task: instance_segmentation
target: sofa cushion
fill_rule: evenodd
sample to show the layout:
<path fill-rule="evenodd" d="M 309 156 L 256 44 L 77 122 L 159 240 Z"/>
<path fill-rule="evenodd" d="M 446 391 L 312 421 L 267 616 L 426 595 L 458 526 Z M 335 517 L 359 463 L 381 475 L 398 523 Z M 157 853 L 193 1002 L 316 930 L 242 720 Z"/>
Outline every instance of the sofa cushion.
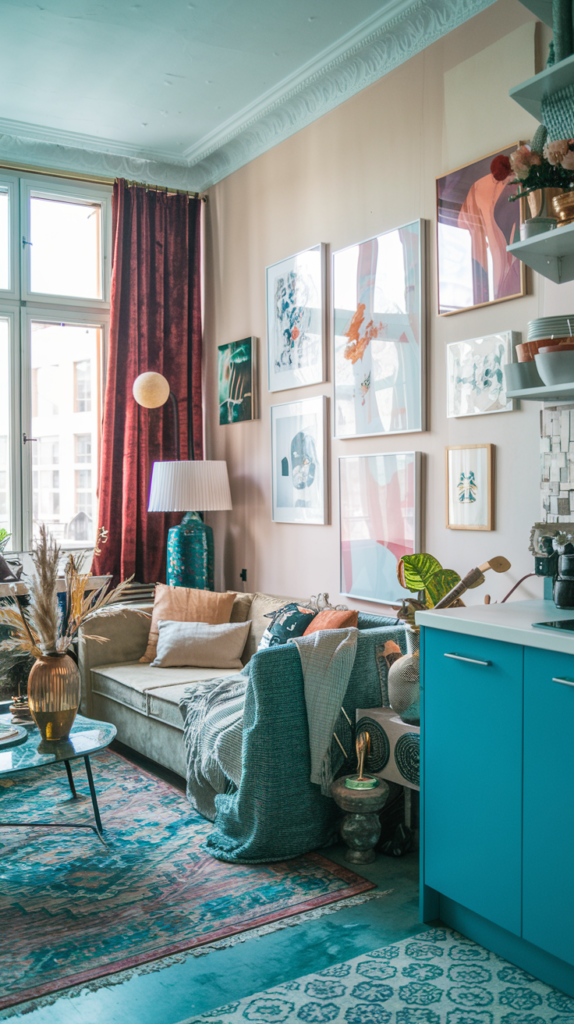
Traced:
<path fill-rule="evenodd" d="M 149 715 L 152 699 L 156 707 L 158 701 L 174 705 L 176 712 L 178 707 L 178 701 L 185 689 L 194 683 L 236 674 L 236 669 L 214 669 L 183 667 L 179 668 L 156 668 L 140 662 L 115 665 L 100 666 L 92 670 L 92 692 L 98 695 L 115 701 L 144 715 Z M 176 716 L 170 714 L 170 723 L 180 729 L 184 727 L 178 711 Z"/>
<path fill-rule="evenodd" d="M 252 624 L 251 629 L 243 655 L 244 664 L 248 662 L 252 656 L 256 653 L 265 630 L 269 625 L 269 619 L 265 618 L 267 614 L 276 612 L 289 603 L 300 603 L 304 605 L 306 601 L 300 601 L 295 597 L 279 597 L 258 592 L 254 594 L 248 617 Z"/>
<path fill-rule="evenodd" d="M 151 667 L 172 667 L 187 666 L 213 668 L 242 669 L 241 657 L 251 625 L 249 622 L 220 624 L 214 625 L 198 622 L 176 622 L 160 620 L 158 624 L 159 632 L 156 657 Z"/>
<path fill-rule="evenodd" d="M 243 622 L 247 621 L 254 595 L 253 593 L 233 592 L 235 595 L 230 617 L 229 622 L 234 623 Z"/>
<path fill-rule="evenodd" d="M 201 622 L 213 624 L 229 623 L 235 596 L 235 592 L 223 593 L 161 584 L 157 584 L 155 590 L 154 604 L 147 649 L 141 661 L 148 664 L 155 658 L 158 638 L 158 623 L 160 619 L 183 622 Z"/>
<path fill-rule="evenodd" d="M 258 650 L 262 650 L 274 646 L 279 646 L 287 643 L 290 639 L 302 636 L 317 614 L 315 610 L 293 602 L 286 605 L 280 609 L 269 623 L 263 634 Z"/>
<path fill-rule="evenodd" d="M 309 635 L 315 632 L 350 627 L 357 627 L 358 621 L 358 611 L 354 610 L 347 610 L 325 609 L 316 615 L 307 627 L 303 635 Z"/>

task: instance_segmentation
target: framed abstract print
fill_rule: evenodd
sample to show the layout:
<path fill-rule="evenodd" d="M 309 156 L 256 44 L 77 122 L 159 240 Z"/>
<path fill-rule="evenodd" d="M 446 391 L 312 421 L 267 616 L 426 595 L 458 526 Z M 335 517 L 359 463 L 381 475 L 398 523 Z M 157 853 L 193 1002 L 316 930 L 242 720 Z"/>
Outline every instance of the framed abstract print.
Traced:
<path fill-rule="evenodd" d="M 327 396 L 319 397 L 271 406 L 272 475 L 272 521 L 286 523 L 323 525 L 328 522 L 327 414 Z"/>
<path fill-rule="evenodd" d="M 447 377 L 447 418 L 513 411 L 514 401 L 506 397 L 504 366 L 513 362 L 516 343 L 520 341 L 520 332 L 507 331 L 458 342 L 449 343 L 446 347 Z"/>
<path fill-rule="evenodd" d="M 275 392 L 324 382 L 326 378 L 325 352 L 326 288 L 326 245 L 319 244 L 266 268 L 266 291 L 269 392 Z"/>
<path fill-rule="evenodd" d="M 343 456 L 339 460 L 340 516 L 340 549 L 341 593 L 360 599 L 388 604 L 400 602 L 405 594 L 397 579 L 397 565 L 402 556 L 420 551 L 420 480 L 421 452 L 402 452 L 357 456 Z"/>
<path fill-rule="evenodd" d="M 509 156 L 516 148 L 516 144 L 437 178 L 437 235 L 438 315 L 446 315 L 525 295 L 525 279 L 524 264 L 506 251 L 507 244 L 520 240 L 521 204 L 524 200 L 508 201 L 514 190 L 509 187 L 513 174 L 501 182 L 489 171 L 493 158 L 499 155 Z"/>
<path fill-rule="evenodd" d="M 218 382 L 219 424 L 223 425 L 256 419 L 258 415 L 257 406 L 257 337 L 249 337 L 218 346 Z"/>
<path fill-rule="evenodd" d="M 494 529 L 494 494 L 493 490 L 494 444 L 478 444 L 477 445 L 451 446 L 446 448 L 446 527 L 450 529 L 490 531 Z"/>
<path fill-rule="evenodd" d="M 342 438 L 411 432 L 425 430 L 424 390 L 425 310 L 424 268 L 423 264 L 425 221 L 417 220 L 411 223 L 334 253 L 333 259 L 334 391 L 334 436 Z"/>

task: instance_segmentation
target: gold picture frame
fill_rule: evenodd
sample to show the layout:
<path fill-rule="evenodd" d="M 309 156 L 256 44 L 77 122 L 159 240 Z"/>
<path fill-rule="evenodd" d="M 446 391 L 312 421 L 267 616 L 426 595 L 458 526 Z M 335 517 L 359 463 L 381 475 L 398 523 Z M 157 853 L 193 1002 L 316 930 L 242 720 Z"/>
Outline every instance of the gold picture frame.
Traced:
<path fill-rule="evenodd" d="M 483 444 L 449 446 L 445 447 L 446 513 L 446 529 L 467 530 L 490 531 L 494 530 L 494 467 L 495 445 L 487 443 Z"/>
<path fill-rule="evenodd" d="M 487 155 L 482 158 L 460 166 L 436 178 L 436 212 L 437 310 L 439 316 L 447 316 L 520 297 L 526 296 L 526 265 L 506 252 L 506 245 L 520 240 L 520 224 L 525 220 L 526 208 L 523 197 L 510 204 L 504 193 L 506 185 L 496 182 L 490 172 L 490 164 L 496 155 L 508 156 L 522 144 L 518 142 Z M 453 242 L 454 250 L 450 261 L 446 249 L 446 230 L 441 244 L 441 227 L 460 227 L 459 221 L 464 209 L 467 218 L 469 239 L 460 239 L 458 243 Z M 465 286 L 460 284 L 460 267 L 466 258 L 468 266 L 466 290 L 475 301 L 469 302 L 464 301 Z M 451 262 L 456 266 L 459 280 L 453 283 L 448 281 L 448 267 Z M 478 187 L 481 182 L 485 185 L 489 176 L 492 180 L 492 188 Z M 455 294 L 458 285 L 460 306 L 454 306 Z M 494 297 L 482 298 L 488 289 L 489 296 L 492 287 Z M 493 251 L 498 259 L 492 260 Z"/>

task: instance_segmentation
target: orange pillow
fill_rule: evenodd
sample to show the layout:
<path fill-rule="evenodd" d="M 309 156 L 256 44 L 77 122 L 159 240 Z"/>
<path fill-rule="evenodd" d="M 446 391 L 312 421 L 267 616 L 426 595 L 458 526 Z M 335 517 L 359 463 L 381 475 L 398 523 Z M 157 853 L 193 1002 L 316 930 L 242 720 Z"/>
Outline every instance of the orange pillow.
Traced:
<path fill-rule="evenodd" d="M 343 610 L 325 609 L 316 615 L 303 634 L 305 636 L 321 630 L 337 629 L 347 627 L 357 627 L 358 621 L 358 611 L 354 610 Z"/>
<path fill-rule="evenodd" d="M 221 593 L 204 590 L 157 584 L 155 590 L 154 603 L 149 637 L 146 651 L 140 662 L 149 663 L 155 659 L 158 639 L 158 621 L 163 620 L 182 622 L 200 622 L 215 625 L 229 623 L 235 597 L 235 592 Z"/>

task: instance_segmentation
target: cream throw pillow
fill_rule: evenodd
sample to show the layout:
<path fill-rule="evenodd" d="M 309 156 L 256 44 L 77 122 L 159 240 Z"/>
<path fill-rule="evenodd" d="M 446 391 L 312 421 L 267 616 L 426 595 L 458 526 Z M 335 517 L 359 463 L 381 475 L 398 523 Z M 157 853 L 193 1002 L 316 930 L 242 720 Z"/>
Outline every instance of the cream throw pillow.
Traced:
<path fill-rule="evenodd" d="M 199 622 L 181 622 L 160 620 L 158 624 L 159 632 L 156 657 L 151 667 L 181 667 L 185 666 L 201 668 L 232 669 L 243 669 L 241 657 L 250 628 L 250 623 L 241 623 L 212 625 Z"/>
<path fill-rule="evenodd" d="M 155 658 L 158 638 L 158 624 L 160 620 L 183 622 L 199 622 L 213 624 L 229 623 L 235 597 L 235 593 L 219 593 L 211 591 L 157 584 L 155 590 L 154 604 L 147 649 L 140 661 L 148 664 Z"/>

